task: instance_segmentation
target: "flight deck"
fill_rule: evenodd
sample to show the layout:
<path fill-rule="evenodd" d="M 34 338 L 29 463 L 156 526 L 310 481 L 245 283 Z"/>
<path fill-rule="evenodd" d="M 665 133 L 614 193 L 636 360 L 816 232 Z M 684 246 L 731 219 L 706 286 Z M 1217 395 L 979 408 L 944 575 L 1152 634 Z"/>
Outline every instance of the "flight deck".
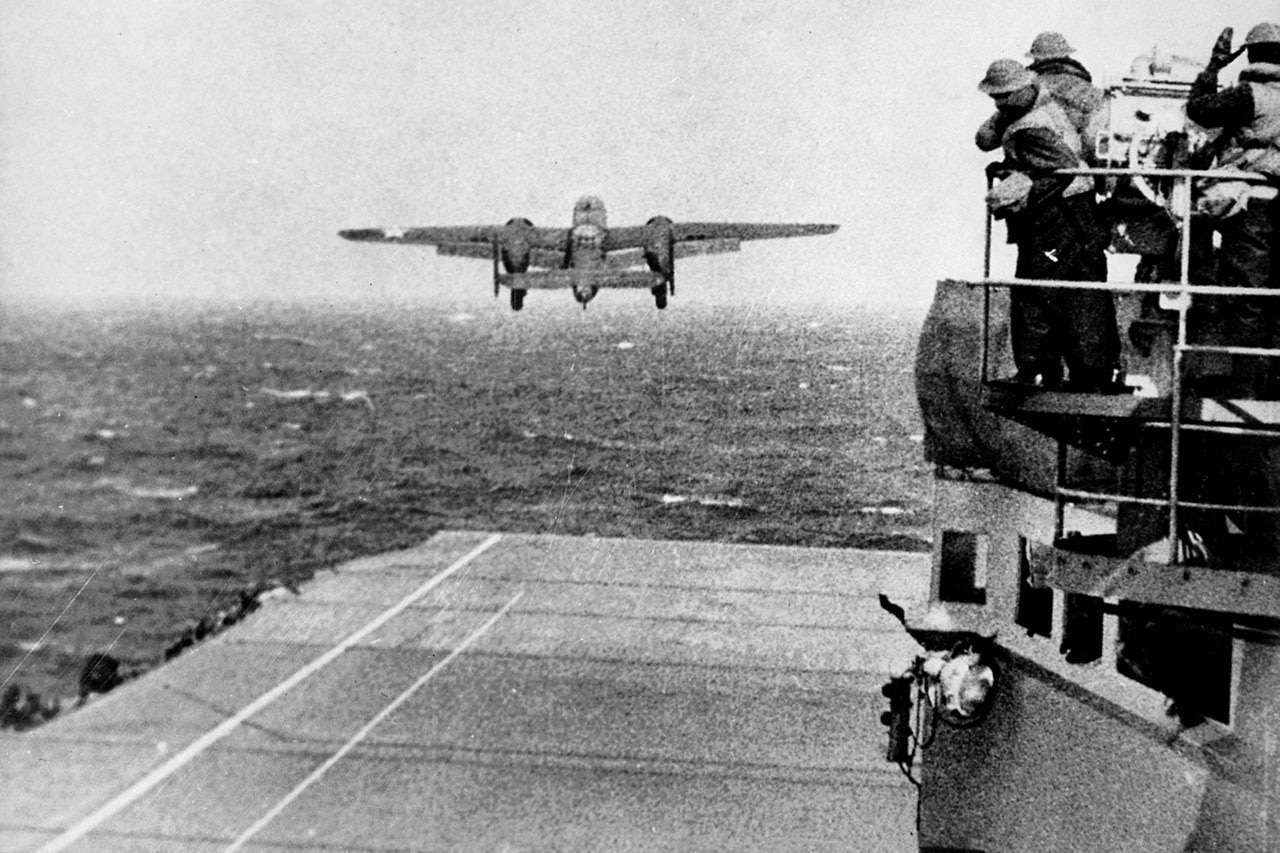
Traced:
<path fill-rule="evenodd" d="M 825 850 L 916 850 L 916 789 L 884 756 L 881 683 L 917 651 L 898 623 L 876 605 L 879 592 L 911 605 L 928 599 L 930 554 L 445 531 L 415 548 L 354 561 L 318 575 L 300 592 L 275 595 L 239 624 L 161 667 L 31 732 L 0 734 L 0 850 Z"/>

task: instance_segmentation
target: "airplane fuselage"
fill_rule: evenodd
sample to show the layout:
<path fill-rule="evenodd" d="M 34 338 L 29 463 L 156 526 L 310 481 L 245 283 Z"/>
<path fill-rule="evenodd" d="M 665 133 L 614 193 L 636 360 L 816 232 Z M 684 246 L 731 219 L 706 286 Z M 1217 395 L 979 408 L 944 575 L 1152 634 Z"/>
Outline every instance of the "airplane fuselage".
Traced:
<path fill-rule="evenodd" d="M 573 269 L 599 270 L 605 268 L 605 256 L 604 245 L 607 228 L 607 213 L 603 203 L 598 197 L 584 196 L 577 201 L 574 208 L 567 267 Z"/>
<path fill-rule="evenodd" d="M 589 225 L 596 227 L 602 231 L 607 228 L 607 213 L 604 203 L 600 198 L 593 196 L 582 196 L 575 204 L 572 221 L 573 228 Z"/>
<path fill-rule="evenodd" d="M 604 246 L 605 232 L 603 228 L 589 224 L 574 226 L 571 233 L 568 267 L 572 269 L 596 270 L 605 268 L 605 257 Z"/>
<path fill-rule="evenodd" d="M 573 213 L 573 223 L 570 233 L 566 267 L 572 270 L 595 271 L 606 269 L 604 244 L 607 230 L 607 211 L 601 199 L 591 196 L 584 196 L 576 202 Z M 585 282 L 574 282 L 573 291 L 576 299 L 585 305 L 598 292 L 598 286 Z"/>

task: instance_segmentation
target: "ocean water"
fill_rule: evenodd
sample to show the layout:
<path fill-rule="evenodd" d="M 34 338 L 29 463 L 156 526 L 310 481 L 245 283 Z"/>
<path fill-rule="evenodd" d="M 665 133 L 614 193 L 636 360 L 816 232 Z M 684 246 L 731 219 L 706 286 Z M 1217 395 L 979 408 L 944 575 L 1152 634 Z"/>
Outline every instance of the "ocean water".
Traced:
<path fill-rule="evenodd" d="M 681 304 L 659 313 L 647 297 L 607 293 L 583 311 L 561 294 L 533 294 L 518 314 L 501 302 L 320 306 L 278 305 L 123 311 L 16 310 L 0 326 L 0 596 L 0 678 L 71 694 L 86 655 L 106 647 L 128 667 L 150 667 L 181 637 L 234 608 L 241 595 L 304 579 L 344 560 L 419 542 L 442 528 L 864 548 L 927 549 L 931 468 L 925 463 L 911 373 L 920 318 L 857 307 Z"/>

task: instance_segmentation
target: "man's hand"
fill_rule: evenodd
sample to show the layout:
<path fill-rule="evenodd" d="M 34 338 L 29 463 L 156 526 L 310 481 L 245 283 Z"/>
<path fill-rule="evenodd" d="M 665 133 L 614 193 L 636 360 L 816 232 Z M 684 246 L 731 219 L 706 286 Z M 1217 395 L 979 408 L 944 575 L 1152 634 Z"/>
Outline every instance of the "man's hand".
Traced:
<path fill-rule="evenodd" d="M 1234 33 L 1232 27 L 1226 27 L 1220 34 L 1213 47 L 1210 59 L 1207 66 L 1207 70 L 1216 72 L 1226 67 L 1245 50 L 1244 46 L 1236 50 L 1232 50 L 1233 37 Z"/>

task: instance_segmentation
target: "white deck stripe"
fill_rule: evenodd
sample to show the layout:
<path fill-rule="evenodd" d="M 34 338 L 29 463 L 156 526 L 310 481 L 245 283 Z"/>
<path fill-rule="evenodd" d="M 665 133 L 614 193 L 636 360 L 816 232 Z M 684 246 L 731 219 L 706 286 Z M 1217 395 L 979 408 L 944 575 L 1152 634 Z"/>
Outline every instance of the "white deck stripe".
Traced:
<path fill-rule="evenodd" d="M 95 568 L 93 572 L 78 591 L 70 599 L 59 614 L 46 628 L 44 632 L 34 645 L 29 648 L 24 656 L 5 678 L 0 683 L 0 688 L 5 687 L 14 676 L 19 672 L 26 662 L 43 644 L 46 639 L 63 616 L 68 612 L 79 596 L 96 577 L 100 570 Z"/>
<path fill-rule="evenodd" d="M 134 802 L 206 749 L 232 732 L 250 717 L 262 710 L 311 675 L 325 666 L 407 608 L 457 571 L 502 539 L 501 534 L 493 534 L 475 548 L 347 638 L 205 734 L 120 794 L 49 842 L 40 850 L 49 853 L 64 850 Z"/>
<path fill-rule="evenodd" d="M 261 818 L 246 830 L 225 849 L 226 853 L 240 850 L 244 844 L 266 826 L 292 802 L 348 753 L 381 722 L 405 702 L 428 681 L 489 630 L 524 595 L 522 590 L 496 612 L 479 628 L 467 637 L 455 648 L 367 723 L 335 753 L 300 783 Z"/>

